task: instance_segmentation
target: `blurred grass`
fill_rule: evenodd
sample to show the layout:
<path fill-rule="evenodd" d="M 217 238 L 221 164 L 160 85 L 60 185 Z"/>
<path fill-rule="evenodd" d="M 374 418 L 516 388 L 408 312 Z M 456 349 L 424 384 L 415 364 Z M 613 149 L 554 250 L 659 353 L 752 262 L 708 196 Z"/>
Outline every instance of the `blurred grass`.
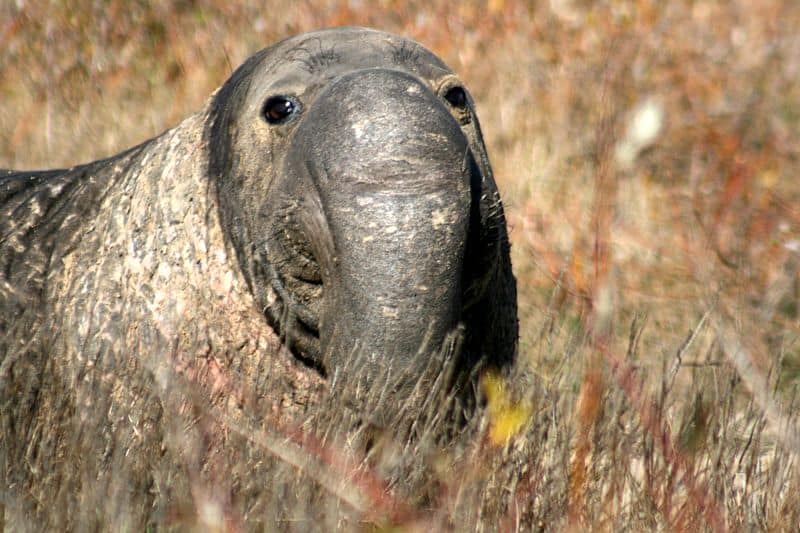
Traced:
<path fill-rule="evenodd" d="M 163 131 L 200 107 L 209 94 L 251 53 L 285 36 L 320 27 L 361 24 L 403 34 L 424 43 L 460 74 L 473 94 L 508 215 L 520 295 L 521 345 L 518 375 L 535 374 L 545 392 L 534 392 L 521 377 L 504 384 L 492 376 L 486 388 L 508 405 L 494 421 L 492 441 L 510 440 L 500 458 L 481 455 L 483 472 L 494 479 L 476 499 L 491 508 L 493 486 L 514 496 L 499 513 L 512 513 L 514 504 L 530 526 L 547 529 L 589 524 L 608 529 L 631 522 L 686 530 L 701 514 L 710 526 L 781 528 L 797 524 L 796 502 L 774 484 L 784 479 L 797 486 L 792 406 L 800 379 L 800 276 L 800 183 L 797 178 L 800 143 L 800 4 L 787 1 L 736 2 L 615 0 L 610 2 L 491 0 L 487 2 L 401 1 L 268 2 L 262 6 L 215 0 L 163 2 L 104 0 L 74 2 L 3 0 L 0 4 L 0 167 L 33 168 L 66 166 L 108 156 Z M 748 453 L 750 469 L 720 468 L 723 458 L 738 456 L 739 467 Z M 532 410 L 528 431 L 519 431 L 519 412 Z M 783 477 L 775 475 L 777 457 L 783 457 Z M 514 475 L 514 460 L 527 465 Z M 717 507 L 720 521 L 707 513 Z"/>

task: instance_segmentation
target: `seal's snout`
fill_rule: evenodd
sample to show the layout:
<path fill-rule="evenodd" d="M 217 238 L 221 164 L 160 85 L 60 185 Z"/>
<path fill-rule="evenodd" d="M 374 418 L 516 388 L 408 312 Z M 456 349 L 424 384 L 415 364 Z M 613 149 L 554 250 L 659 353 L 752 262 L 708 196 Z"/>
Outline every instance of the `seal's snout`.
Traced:
<path fill-rule="evenodd" d="M 476 166 L 471 164 L 469 143 L 443 97 L 439 97 L 428 85 L 408 73 L 387 69 L 367 69 L 336 78 L 306 109 L 302 124 L 298 125 L 286 166 L 307 169 L 304 179 L 314 184 L 306 189 L 317 199 L 308 203 L 322 209 L 325 225 L 306 229 L 305 234 L 323 231 L 328 238 L 312 235 L 307 238 L 321 267 L 324 298 L 320 307 L 319 336 L 322 364 L 331 373 L 358 351 L 376 368 L 365 370 L 368 377 L 390 368 L 416 368 L 425 365 L 425 356 L 436 349 L 460 320 L 464 258 L 471 211 L 471 185 L 476 182 Z"/>
<path fill-rule="evenodd" d="M 452 176 L 452 170 L 462 168 L 468 149 L 468 143 L 457 122 L 450 112 L 445 101 L 434 93 L 428 85 L 408 73 L 389 69 L 370 69 L 351 73 L 334 80 L 320 95 L 308 111 L 304 126 L 314 130 L 309 132 L 297 131 L 304 150 L 313 151 L 330 166 L 326 169 L 340 180 L 355 181 L 366 187 L 370 184 L 389 187 L 402 187 L 402 182 L 414 182 L 407 185 L 424 186 L 425 182 L 435 188 L 437 180 Z"/>
<path fill-rule="evenodd" d="M 422 349 L 435 350 L 460 318 L 462 272 L 473 199 L 473 185 L 480 182 L 467 139 L 452 112 L 449 99 L 434 92 L 429 84 L 404 71 L 371 67 L 333 78 L 315 99 L 296 104 L 284 97 L 268 98 L 263 113 L 278 126 L 293 124 L 279 188 L 264 213 L 281 220 L 282 231 L 266 234 L 265 255 L 271 256 L 266 274 L 278 304 L 267 307 L 277 324 L 289 317 L 286 336 L 299 354 L 330 372 L 356 349 L 371 358 L 416 364 L 415 357 Z"/>

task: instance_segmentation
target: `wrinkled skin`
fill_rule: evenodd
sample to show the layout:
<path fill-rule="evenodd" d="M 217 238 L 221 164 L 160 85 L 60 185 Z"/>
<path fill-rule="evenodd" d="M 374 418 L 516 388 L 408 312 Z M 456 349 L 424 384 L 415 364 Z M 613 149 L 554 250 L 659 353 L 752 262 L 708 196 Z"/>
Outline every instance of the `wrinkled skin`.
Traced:
<path fill-rule="evenodd" d="M 256 509 L 265 522 L 293 513 L 289 492 L 299 501 L 317 501 L 307 489 L 265 490 L 265 478 L 278 487 L 284 471 L 280 449 L 254 445 L 253 434 L 287 426 L 346 432 L 363 423 L 390 425 L 419 415 L 407 400 L 422 390 L 427 412 L 435 412 L 436 353 L 451 356 L 448 386 L 457 397 L 472 394 L 465 384 L 480 363 L 503 367 L 513 359 L 517 340 L 516 295 L 503 213 L 471 99 L 457 78 L 439 59 L 414 42 L 373 30 L 346 28 L 300 35 L 261 51 L 239 68 L 203 109 L 172 130 L 112 158 L 64 170 L 26 172 L 0 171 L 0 471 L 6 520 L 17 529 L 139 529 L 177 514 L 199 513 L 201 503 L 222 494 L 225 509 Z M 291 102 L 291 111 L 272 121 L 267 111 L 274 102 Z M 346 404 L 355 418 L 344 424 L 341 407 Z M 316 527 L 340 523 L 333 514 Z"/>

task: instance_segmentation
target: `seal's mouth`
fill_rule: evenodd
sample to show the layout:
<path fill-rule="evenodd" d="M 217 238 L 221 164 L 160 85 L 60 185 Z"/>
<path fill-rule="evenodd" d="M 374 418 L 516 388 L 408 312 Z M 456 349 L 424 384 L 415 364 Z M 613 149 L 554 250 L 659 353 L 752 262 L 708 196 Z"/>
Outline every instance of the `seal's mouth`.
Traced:
<path fill-rule="evenodd" d="M 265 313 L 271 326 L 279 332 L 285 345 L 303 362 L 318 369 L 324 374 L 324 369 L 319 365 L 321 349 L 320 344 L 320 309 L 324 291 L 324 287 L 317 262 L 311 255 L 303 253 L 294 246 L 289 247 L 278 245 L 282 253 L 270 254 L 271 250 L 265 243 L 261 255 L 260 266 L 269 281 L 269 289 Z"/>

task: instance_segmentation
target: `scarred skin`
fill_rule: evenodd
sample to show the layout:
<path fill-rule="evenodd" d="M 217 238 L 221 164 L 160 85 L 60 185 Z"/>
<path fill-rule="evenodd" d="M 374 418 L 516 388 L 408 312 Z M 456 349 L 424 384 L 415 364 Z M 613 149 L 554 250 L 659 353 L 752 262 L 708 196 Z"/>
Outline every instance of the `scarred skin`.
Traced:
<path fill-rule="evenodd" d="M 46 526 L 117 525 L 134 528 L 161 520 L 181 488 L 174 478 L 194 469 L 205 482 L 249 474 L 254 458 L 238 447 L 232 452 L 226 427 L 242 420 L 301 425 L 320 418 L 331 400 L 347 394 L 338 383 L 353 384 L 353 390 L 381 389 L 381 401 L 367 406 L 356 393 L 345 403 L 378 425 L 415 415 L 397 407 L 438 379 L 427 370 L 433 354 L 447 352 L 455 362 L 448 383 L 461 387 L 479 363 L 501 366 L 513 361 L 517 338 L 516 293 L 502 208 L 471 99 L 456 76 L 436 57 L 413 41 L 373 30 L 344 28 L 304 34 L 281 42 L 254 55 L 212 97 L 204 109 L 162 135 L 107 160 L 63 170 L 0 173 L 0 466 L 8 516 L 31 514 Z M 188 430 L 192 409 L 221 414 L 195 433 Z M 267 112 L 276 102 L 292 109 L 274 121 Z M 62 505 L 71 512 L 54 519 L 48 505 Z"/>

